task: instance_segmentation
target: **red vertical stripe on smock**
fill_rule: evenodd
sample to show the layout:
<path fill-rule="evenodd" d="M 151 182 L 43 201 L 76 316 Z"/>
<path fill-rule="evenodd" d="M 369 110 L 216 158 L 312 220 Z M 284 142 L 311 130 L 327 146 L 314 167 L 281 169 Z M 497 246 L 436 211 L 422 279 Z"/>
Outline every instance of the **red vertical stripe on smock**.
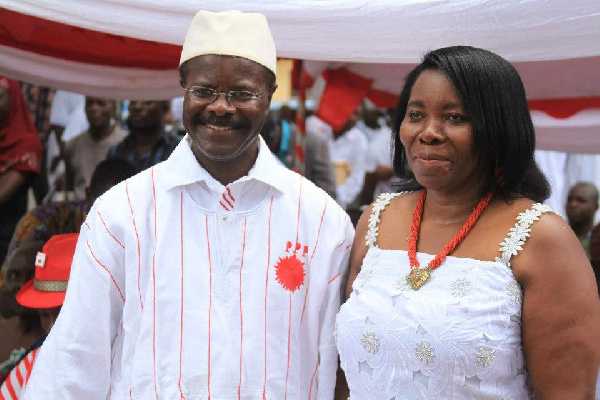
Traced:
<path fill-rule="evenodd" d="M 243 363 L 243 313 L 242 292 L 242 288 L 243 278 L 242 274 L 243 270 L 246 239 L 247 217 L 244 220 L 243 243 L 242 250 L 240 270 L 239 277 L 239 282 L 240 286 L 239 290 L 240 312 L 240 366 L 239 373 L 238 396 L 238 400 L 241 400 L 242 371 Z"/>
<path fill-rule="evenodd" d="M 211 260 L 210 243 L 208 225 L 208 215 L 205 216 L 206 235 L 208 255 L 209 273 L 209 298 L 208 321 L 208 363 L 207 380 L 208 396 L 208 400 L 211 400 L 210 385 L 211 359 L 211 319 L 212 297 L 212 267 Z"/>
<path fill-rule="evenodd" d="M 270 246 L 271 242 L 271 222 L 273 203 L 273 195 L 271 198 L 269 212 L 267 232 L 268 232 L 267 239 L 268 239 L 267 246 L 267 264 L 266 268 L 265 289 L 265 306 L 264 310 L 265 314 L 265 319 L 264 342 L 265 345 L 264 350 L 264 372 L 263 395 L 263 400 L 266 400 L 266 391 L 267 369 L 267 304 L 268 286 L 270 263 L 270 254 L 271 250 Z"/>
<path fill-rule="evenodd" d="M 141 262 L 140 242 L 136 224 L 133 210 L 128 189 L 128 180 L 125 180 L 125 186 L 127 198 L 132 218 L 133 225 L 137 243 L 138 263 L 138 280 L 137 278 L 138 291 L 140 300 L 140 304 L 142 312 L 144 311 L 142 296 L 140 286 Z"/>
<path fill-rule="evenodd" d="M 180 195 L 180 246 L 181 268 L 181 296 L 180 319 L 180 341 L 179 364 L 179 374 L 178 385 L 180 393 L 180 399 L 185 400 L 182 389 L 181 385 L 182 373 L 182 365 L 183 343 L 183 321 L 184 299 L 184 240 L 183 217 L 183 193 L 181 190 Z"/>

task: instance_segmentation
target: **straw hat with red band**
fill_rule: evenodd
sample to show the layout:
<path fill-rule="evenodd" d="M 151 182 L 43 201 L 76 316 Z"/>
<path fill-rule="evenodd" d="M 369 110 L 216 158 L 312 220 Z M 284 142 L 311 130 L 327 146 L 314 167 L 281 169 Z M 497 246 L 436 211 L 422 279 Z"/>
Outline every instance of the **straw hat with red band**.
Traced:
<path fill-rule="evenodd" d="M 48 242 L 43 246 L 42 251 L 37 254 L 35 265 L 35 278 L 25 284 L 17 294 L 17 302 L 25 307 L 32 308 L 53 308 L 62 306 L 64 300 L 72 262 L 75 249 L 79 234 L 63 234 L 52 236 Z"/>

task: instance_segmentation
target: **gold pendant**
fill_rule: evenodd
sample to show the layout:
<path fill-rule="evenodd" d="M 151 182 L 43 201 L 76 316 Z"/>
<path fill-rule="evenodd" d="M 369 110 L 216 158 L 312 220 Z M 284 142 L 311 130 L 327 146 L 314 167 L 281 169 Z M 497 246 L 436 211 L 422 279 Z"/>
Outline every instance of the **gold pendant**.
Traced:
<path fill-rule="evenodd" d="M 406 279 L 410 286 L 415 290 L 419 289 L 429 280 L 430 276 L 431 269 L 428 264 L 428 266 L 422 269 L 418 269 L 417 267 L 413 268 L 411 266 L 411 271 Z"/>

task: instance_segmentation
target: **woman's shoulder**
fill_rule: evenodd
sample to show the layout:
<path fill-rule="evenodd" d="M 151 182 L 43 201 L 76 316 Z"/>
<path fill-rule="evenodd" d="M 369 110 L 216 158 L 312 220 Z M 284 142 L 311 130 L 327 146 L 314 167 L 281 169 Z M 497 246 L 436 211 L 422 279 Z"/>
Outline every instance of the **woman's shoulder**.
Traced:
<path fill-rule="evenodd" d="M 377 199 L 366 208 L 359 221 L 357 228 L 357 234 L 364 238 L 368 247 L 376 246 L 380 232 L 386 232 L 391 224 L 393 226 L 398 223 L 403 215 L 412 215 L 412 211 L 417 200 L 419 192 L 398 192 L 396 193 L 383 193 L 379 195 Z"/>
<path fill-rule="evenodd" d="M 526 199 L 520 199 L 512 205 L 521 210 L 517 215 L 514 232 L 521 233 L 523 243 L 521 244 L 522 250 L 512 259 L 511 264 L 516 277 L 521 281 L 538 273 L 551 274 L 553 270 L 562 271 L 566 260 L 571 260 L 570 264 L 575 264 L 587 259 L 579 241 L 567 222 L 549 206 Z M 541 267 L 542 271 L 538 271 Z"/>

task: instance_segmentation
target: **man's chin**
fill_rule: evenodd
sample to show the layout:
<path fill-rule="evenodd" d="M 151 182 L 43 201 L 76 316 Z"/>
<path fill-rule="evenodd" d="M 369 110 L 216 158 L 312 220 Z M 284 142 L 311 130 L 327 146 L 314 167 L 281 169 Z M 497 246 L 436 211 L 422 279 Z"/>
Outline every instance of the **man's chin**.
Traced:
<path fill-rule="evenodd" d="M 249 136 L 246 141 L 243 142 L 237 146 L 202 146 L 192 139 L 192 149 L 197 158 L 205 159 L 212 162 L 228 162 L 236 160 L 243 154 L 250 150 L 254 145 L 258 150 L 258 135 L 254 136 Z"/>

